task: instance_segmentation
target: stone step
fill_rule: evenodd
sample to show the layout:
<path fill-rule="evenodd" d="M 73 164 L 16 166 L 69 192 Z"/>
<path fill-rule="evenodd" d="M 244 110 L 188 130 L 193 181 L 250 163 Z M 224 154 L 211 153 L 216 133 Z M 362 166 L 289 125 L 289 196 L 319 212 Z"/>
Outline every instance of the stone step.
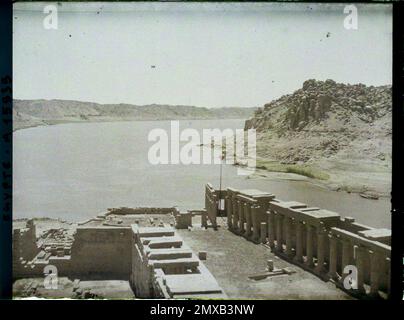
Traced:
<path fill-rule="evenodd" d="M 174 247 L 175 248 L 179 248 L 181 247 L 183 243 L 182 239 L 181 239 L 177 237 L 163 237 L 161 238 L 143 238 L 142 241 L 143 245 L 147 245 L 148 247 L 153 249 L 156 248 L 170 248 Z"/>
<path fill-rule="evenodd" d="M 151 260 L 165 260 L 183 258 L 188 258 L 192 257 L 192 251 L 187 249 L 177 249 L 167 248 L 165 249 L 152 249 L 152 251 L 148 252 L 148 259 Z"/>
<path fill-rule="evenodd" d="M 181 268 L 190 269 L 198 267 L 200 260 L 195 257 L 191 257 L 193 258 L 184 258 L 165 260 L 157 260 L 149 261 L 149 264 L 153 265 L 155 269 L 156 268 L 161 268 L 163 269 L 168 268 L 172 269 L 173 268 Z"/>
<path fill-rule="evenodd" d="M 137 230 L 138 235 L 142 238 L 147 237 L 147 238 L 152 237 L 174 236 L 174 229 L 170 227 L 141 227 L 137 228 Z"/>

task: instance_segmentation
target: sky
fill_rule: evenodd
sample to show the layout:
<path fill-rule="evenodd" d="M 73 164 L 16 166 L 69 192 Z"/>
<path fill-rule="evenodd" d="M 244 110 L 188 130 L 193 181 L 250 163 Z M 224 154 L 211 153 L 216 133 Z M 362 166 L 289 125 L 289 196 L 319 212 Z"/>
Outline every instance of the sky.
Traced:
<path fill-rule="evenodd" d="M 14 5 L 13 36 L 14 99 L 62 99 L 108 103 L 192 105 L 202 107 L 222 107 L 226 106 L 257 107 L 300 88 L 306 79 L 329 80 L 346 83 L 363 83 L 367 85 L 383 85 L 392 83 L 392 5 L 376 4 L 358 4 L 358 30 L 344 29 L 344 4 L 324 5 L 273 3 L 108 3 L 18 3 Z M 44 29 L 43 20 L 49 14 L 42 12 L 47 4 L 57 4 L 58 29 Z"/>

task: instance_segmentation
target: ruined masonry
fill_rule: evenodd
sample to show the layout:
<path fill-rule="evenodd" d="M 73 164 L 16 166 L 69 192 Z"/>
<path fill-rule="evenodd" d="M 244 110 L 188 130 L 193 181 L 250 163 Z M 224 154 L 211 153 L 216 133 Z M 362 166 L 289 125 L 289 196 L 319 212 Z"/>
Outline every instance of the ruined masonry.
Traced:
<path fill-rule="evenodd" d="M 218 190 L 207 184 L 205 190 L 205 209 L 181 212 L 176 208 L 116 208 L 87 221 L 80 222 L 75 229 L 50 229 L 38 236 L 33 220 L 28 220 L 25 227 L 14 229 L 13 240 L 13 278 L 44 278 L 44 268 L 49 265 L 56 266 L 58 276 L 74 279 L 76 284 L 81 280 L 122 280 L 128 282 L 136 298 L 226 298 L 225 293 L 201 260 L 206 260 L 209 253 L 203 250 L 195 254 L 174 229 L 193 229 L 193 222 L 200 221 L 200 229 L 228 227 L 228 230 L 257 244 L 263 245 L 275 254 L 326 281 L 332 281 L 337 287 L 358 298 L 388 298 L 390 291 L 391 230 L 377 229 L 358 223 L 351 217 L 342 217 L 337 213 L 298 202 L 278 200 L 273 194 L 254 189 L 240 190 L 230 188 Z M 346 289 L 343 284 L 348 271 L 343 269 L 353 267 L 357 269 L 356 288 Z M 273 261 L 269 261 L 269 272 L 292 273 L 288 268 L 274 270 Z M 219 210 L 219 201 L 225 199 L 225 206 Z M 218 224 L 218 217 L 226 217 L 224 223 Z"/>
<path fill-rule="evenodd" d="M 199 258 L 184 242 L 167 222 L 174 216 L 178 228 L 187 228 L 190 222 L 190 217 L 197 215 L 206 215 L 206 211 L 200 210 L 182 214 L 175 208 L 117 208 L 89 220 L 79 223 L 73 236 L 68 235 L 64 229 L 46 230 L 40 237 L 36 237 L 36 227 L 31 219 L 27 221 L 26 228 L 15 229 L 13 239 L 14 265 L 13 274 L 14 279 L 39 277 L 43 278 L 45 266 L 50 265 L 57 267 L 57 276 L 80 280 L 128 280 L 136 298 L 226 298 L 225 294 L 215 279 Z M 206 257 L 206 252 L 200 252 L 199 256 Z"/>
<path fill-rule="evenodd" d="M 219 193 L 225 200 L 225 213 L 229 230 L 254 242 L 267 245 L 277 255 L 315 274 L 325 280 L 331 280 L 339 287 L 343 289 L 344 267 L 351 265 L 357 268 L 357 289 L 348 290 L 350 294 L 363 297 L 380 297 L 387 298 L 390 292 L 390 285 L 391 229 L 377 229 L 357 223 L 353 218 L 347 217 L 343 218 L 337 213 L 327 210 L 309 206 L 303 203 L 276 199 L 275 195 L 257 190 L 238 190 L 229 188 Z M 219 190 L 215 190 L 211 185 L 207 183 L 205 198 L 208 217 L 215 225 L 218 213 Z"/>
<path fill-rule="evenodd" d="M 133 233 L 132 260 L 132 271 L 130 279 L 131 284 L 135 289 L 135 293 L 136 297 L 145 298 L 149 297 L 172 298 L 196 297 L 213 298 L 225 298 L 225 296 L 215 279 L 199 259 L 175 232 L 173 228 L 155 228 L 149 227 L 143 228 L 133 225 L 132 228 Z"/>

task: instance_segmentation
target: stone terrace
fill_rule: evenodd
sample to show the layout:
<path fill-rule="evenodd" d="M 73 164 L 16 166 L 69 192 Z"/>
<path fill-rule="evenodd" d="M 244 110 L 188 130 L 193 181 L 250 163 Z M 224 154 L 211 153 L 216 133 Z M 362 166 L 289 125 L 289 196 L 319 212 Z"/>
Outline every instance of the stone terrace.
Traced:
<path fill-rule="evenodd" d="M 218 230 L 201 228 L 199 217 L 194 217 L 192 231 L 184 230 L 176 230 L 194 252 L 207 251 L 207 258 L 204 263 L 226 293 L 230 299 L 310 299 L 339 300 L 354 299 L 349 295 L 335 287 L 333 283 L 323 281 L 314 275 L 275 256 L 267 247 L 253 243 L 228 231 L 226 225 L 226 218 L 217 217 Z M 282 275 L 270 277 L 259 281 L 248 279 L 252 275 L 265 272 L 267 267 L 267 260 L 273 260 L 276 268 L 289 268 L 296 272 L 290 275 Z"/>

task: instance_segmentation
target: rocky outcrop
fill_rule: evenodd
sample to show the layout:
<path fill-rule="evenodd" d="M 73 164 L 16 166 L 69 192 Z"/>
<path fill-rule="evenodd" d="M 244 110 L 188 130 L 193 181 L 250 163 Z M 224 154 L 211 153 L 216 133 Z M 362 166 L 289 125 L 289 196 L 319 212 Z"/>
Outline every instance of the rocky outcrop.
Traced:
<path fill-rule="evenodd" d="M 309 168 L 310 172 L 325 173 L 317 176 L 327 177 L 322 183 L 330 186 L 331 190 L 345 190 L 349 192 L 367 192 L 374 191 L 378 194 L 389 195 L 391 183 L 392 133 L 392 107 L 391 86 L 367 86 L 363 84 L 349 84 L 337 83 L 333 80 L 319 81 L 311 79 L 304 82 L 302 87 L 293 93 L 281 97 L 259 108 L 245 124 L 246 129 L 253 128 L 257 129 L 257 165 L 270 170 L 288 172 L 291 165 L 298 168 Z"/>
<path fill-rule="evenodd" d="M 260 131 L 276 128 L 281 133 L 285 130 L 299 131 L 311 124 L 315 124 L 326 129 L 331 124 L 326 121 L 330 116 L 330 113 L 336 113 L 337 119 L 345 123 L 349 122 L 349 117 L 355 114 L 359 119 L 365 123 L 369 123 L 391 112 L 391 86 L 372 87 L 368 87 L 362 84 L 352 85 L 348 85 L 336 82 L 332 80 L 318 81 L 312 79 L 304 82 L 302 88 L 290 95 L 286 95 L 265 105 L 256 111 L 253 118 L 246 122 L 246 129 L 251 128 L 255 128 Z"/>
<path fill-rule="evenodd" d="M 377 87 L 360 84 L 353 85 L 338 83 L 332 80 L 320 81 L 311 79 L 304 82 L 302 88 L 292 94 L 286 95 L 265 105 L 257 110 L 252 118 L 246 121 L 244 129 L 253 128 L 257 129 L 257 152 L 259 157 L 275 159 L 287 163 L 303 163 L 320 161 L 333 156 L 339 155 L 345 159 L 368 158 L 377 161 L 387 161 L 391 156 L 391 115 L 392 109 L 391 86 L 381 86 Z"/>

